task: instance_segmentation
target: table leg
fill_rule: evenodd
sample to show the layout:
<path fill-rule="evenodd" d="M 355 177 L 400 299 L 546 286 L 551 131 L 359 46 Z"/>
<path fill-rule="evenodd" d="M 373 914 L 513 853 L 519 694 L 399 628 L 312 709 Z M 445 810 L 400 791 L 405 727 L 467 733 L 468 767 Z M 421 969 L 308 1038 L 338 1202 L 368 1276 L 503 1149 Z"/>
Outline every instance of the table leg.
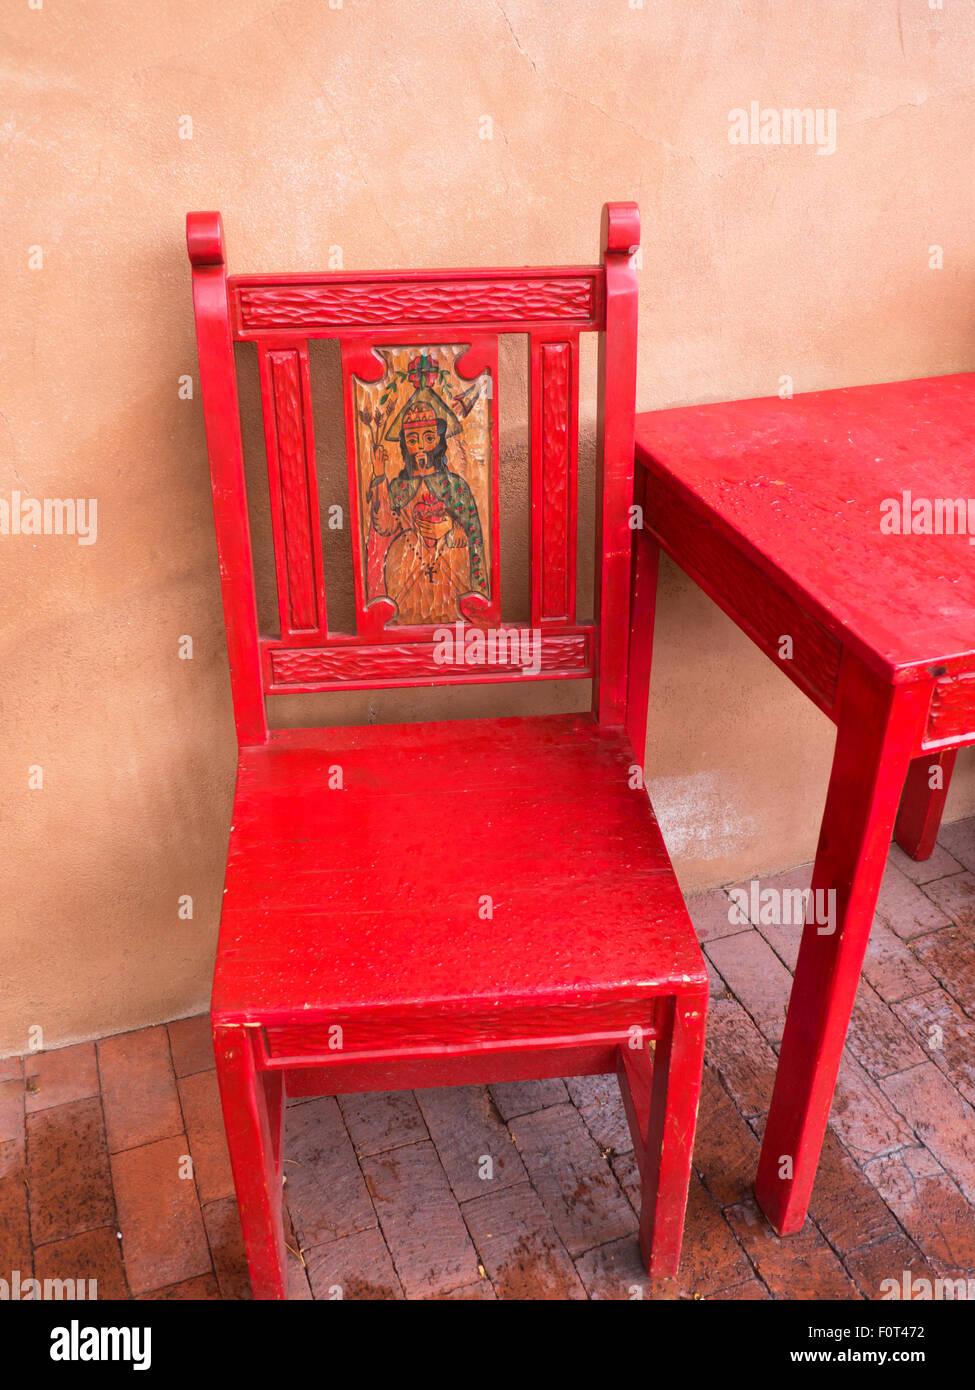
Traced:
<path fill-rule="evenodd" d="M 915 860 L 927 860 L 933 852 L 957 754 L 957 749 L 948 749 L 914 759 L 910 766 L 895 827 L 895 838 L 903 850 Z"/>
<path fill-rule="evenodd" d="M 631 600 L 626 725 L 633 749 L 642 766 L 645 762 L 648 715 L 648 702 L 652 660 L 656 595 L 659 560 L 659 546 L 648 531 L 637 529 L 634 534 L 631 580 Z"/>
<path fill-rule="evenodd" d="M 810 908 L 817 902 L 833 905 L 830 922 L 817 924 L 807 913 L 793 984 L 755 1188 L 757 1199 L 775 1230 L 784 1235 L 800 1230 L 806 1215 L 897 808 L 911 756 L 920 738 L 930 693 L 928 686 L 892 686 L 882 682 L 847 652 L 843 657 L 836 710 L 837 740 L 813 876 Z M 820 891 L 836 896 L 818 898 Z"/>

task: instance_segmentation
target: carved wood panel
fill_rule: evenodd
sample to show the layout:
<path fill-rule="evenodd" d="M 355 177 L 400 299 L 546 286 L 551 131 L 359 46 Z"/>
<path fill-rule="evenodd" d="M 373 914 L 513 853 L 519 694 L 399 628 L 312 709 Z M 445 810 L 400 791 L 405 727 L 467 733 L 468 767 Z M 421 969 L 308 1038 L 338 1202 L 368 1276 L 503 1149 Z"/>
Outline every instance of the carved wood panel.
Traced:
<path fill-rule="evenodd" d="M 576 482 L 578 367 L 577 341 L 539 341 L 531 340 L 532 488 L 532 611 L 534 624 L 575 621 L 576 584 Z"/>
<path fill-rule="evenodd" d="M 591 675 L 591 629 L 565 633 L 539 633 L 524 629 L 504 627 L 483 632 L 478 629 L 464 629 L 464 640 L 459 640 L 455 629 L 436 639 L 366 645 L 347 643 L 311 648 L 267 647 L 272 691 L 326 689 L 345 686 L 367 688 L 394 684 L 488 682 L 501 679 L 579 678 Z M 484 647 L 475 646 L 483 638 Z"/>
<path fill-rule="evenodd" d="M 307 346 L 303 345 L 258 349 L 281 626 L 282 635 L 323 633 L 327 630 L 321 548 L 321 533 L 308 375 Z"/>
<path fill-rule="evenodd" d="M 953 737 L 962 740 L 975 739 L 975 673 L 969 672 L 939 679 L 933 689 L 925 734 L 925 744 L 934 744 Z"/>
<path fill-rule="evenodd" d="M 474 603 L 483 619 L 498 614 L 497 497 L 497 445 L 495 415 L 496 340 L 483 344 L 343 345 L 343 361 L 347 407 L 350 490 L 357 504 L 358 522 L 354 537 L 360 637 L 375 631 L 373 616 L 377 612 L 383 627 L 422 627 L 466 620 Z"/>
<path fill-rule="evenodd" d="M 239 337 L 275 330 L 321 332 L 373 327 L 391 330 L 402 327 L 442 324 L 477 327 L 504 327 L 513 332 L 533 324 L 567 323 L 594 328 L 598 310 L 596 291 L 598 272 L 587 274 L 512 276 L 497 273 L 490 278 L 418 276 L 414 279 L 326 279 L 316 282 L 259 283 L 240 276 L 231 280 Z"/>

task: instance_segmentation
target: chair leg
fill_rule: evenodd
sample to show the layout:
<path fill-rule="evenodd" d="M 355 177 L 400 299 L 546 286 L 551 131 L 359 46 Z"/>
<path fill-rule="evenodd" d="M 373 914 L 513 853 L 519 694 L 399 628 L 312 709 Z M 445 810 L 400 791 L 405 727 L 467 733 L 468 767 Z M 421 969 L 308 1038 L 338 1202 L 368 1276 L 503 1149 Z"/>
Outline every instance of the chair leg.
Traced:
<path fill-rule="evenodd" d="M 907 776 L 895 828 L 895 840 L 911 858 L 922 862 L 930 857 L 934 848 L 957 754 L 956 748 L 912 759 Z M 932 779 L 939 783 L 932 788 Z M 933 776 L 940 771 L 940 777 Z"/>
<path fill-rule="evenodd" d="M 244 1242 L 254 1299 L 286 1299 L 286 1256 L 282 1204 L 282 1150 L 284 1114 L 283 1073 L 257 1071 L 249 1028 L 238 1025 L 215 1025 L 214 1034 L 216 1064 L 223 1114 Z"/>
<path fill-rule="evenodd" d="M 678 1270 L 703 1066 L 707 992 L 671 997 L 659 1006 L 663 1027 L 656 1041 L 649 1090 L 637 1074 L 632 1058 L 621 1048 L 622 1071 L 627 1078 L 624 1101 L 629 1116 L 647 1136 L 642 1154 L 636 1149 L 641 1171 L 640 1249 L 644 1264 L 651 1278 L 674 1278 Z"/>

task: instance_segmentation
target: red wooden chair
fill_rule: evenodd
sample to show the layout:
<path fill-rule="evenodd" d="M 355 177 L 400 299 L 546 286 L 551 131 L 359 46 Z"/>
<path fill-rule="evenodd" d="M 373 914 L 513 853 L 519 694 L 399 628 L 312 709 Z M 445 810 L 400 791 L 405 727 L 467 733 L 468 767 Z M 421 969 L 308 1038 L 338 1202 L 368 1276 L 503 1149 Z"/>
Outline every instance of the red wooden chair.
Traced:
<path fill-rule="evenodd" d="M 701 1072 L 708 983 L 702 958 L 640 775 L 645 738 L 650 632 L 641 630 L 630 660 L 630 602 L 649 621 L 649 578 L 631 529 L 639 218 L 635 204 L 610 204 L 604 215 L 604 262 L 598 266 L 227 277 L 220 214 L 191 213 L 186 220 L 239 757 L 212 1010 L 221 1097 L 253 1290 L 260 1299 L 286 1296 L 281 1176 L 284 1097 L 617 1072 L 641 1172 L 640 1248 L 651 1275 L 673 1276 L 678 1263 Z M 268 729 L 267 694 L 537 679 L 591 679 L 592 714 L 335 728 Z M 531 403 L 531 629 L 502 627 L 498 591 L 498 335 L 528 335 Z M 327 622 L 309 378 L 308 339 L 337 338 L 341 348 L 357 630 L 336 633 Z M 280 619 L 277 636 L 258 634 L 233 343 L 256 342 L 263 404 Z M 575 588 L 579 333 L 599 333 L 600 408 L 595 622 L 577 622 Z"/>

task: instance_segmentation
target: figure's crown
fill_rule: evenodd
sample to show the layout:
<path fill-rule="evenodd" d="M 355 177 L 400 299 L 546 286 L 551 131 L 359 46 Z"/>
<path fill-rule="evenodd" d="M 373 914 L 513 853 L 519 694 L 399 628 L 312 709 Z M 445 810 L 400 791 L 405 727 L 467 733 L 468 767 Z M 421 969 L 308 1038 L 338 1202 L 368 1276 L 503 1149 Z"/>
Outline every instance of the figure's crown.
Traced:
<path fill-rule="evenodd" d="M 418 405 L 407 409 L 403 418 L 403 425 L 422 425 L 431 424 L 436 425 L 437 417 L 433 409 L 425 405 Z"/>

